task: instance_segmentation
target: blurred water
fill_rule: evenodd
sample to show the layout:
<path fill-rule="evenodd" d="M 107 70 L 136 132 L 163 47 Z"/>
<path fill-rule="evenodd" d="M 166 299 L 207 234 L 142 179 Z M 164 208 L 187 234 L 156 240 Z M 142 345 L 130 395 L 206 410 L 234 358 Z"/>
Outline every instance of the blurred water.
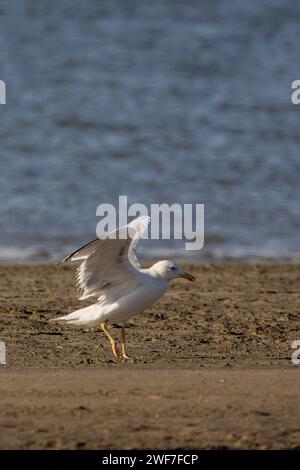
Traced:
<path fill-rule="evenodd" d="M 164 241 L 148 245 L 147 255 L 151 257 L 167 253 L 176 257 L 192 256 L 197 259 L 259 256 L 263 257 L 300 258 L 299 240 L 300 216 L 299 206 L 300 144 L 299 126 L 300 108 L 290 103 L 291 82 L 299 77 L 300 4 L 290 0 L 183 1 L 169 0 L 108 0 L 83 2 L 79 0 L 45 0 L 41 3 L 30 0 L 2 0 L 0 7 L 0 78 L 7 82 L 7 104 L 0 107 L 0 177 L 1 205 L 0 259 L 7 261 L 55 260 L 95 236 L 97 206 L 104 202 L 116 203 L 119 193 L 128 195 L 130 203 L 205 203 L 205 250 L 196 254 L 183 253 L 181 244 Z"/>

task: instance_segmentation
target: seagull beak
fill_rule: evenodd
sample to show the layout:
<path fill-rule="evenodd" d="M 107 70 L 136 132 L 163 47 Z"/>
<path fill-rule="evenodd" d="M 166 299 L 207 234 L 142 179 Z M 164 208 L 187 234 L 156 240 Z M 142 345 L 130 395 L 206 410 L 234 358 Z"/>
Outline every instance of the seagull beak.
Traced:
<path fill-rule="evenodd" d="M 195 277 L 193 275 L 186 272 L 184 272 L 184 274 L 180 277 L 182 277 L 190 281 L 195 281 Z"/>

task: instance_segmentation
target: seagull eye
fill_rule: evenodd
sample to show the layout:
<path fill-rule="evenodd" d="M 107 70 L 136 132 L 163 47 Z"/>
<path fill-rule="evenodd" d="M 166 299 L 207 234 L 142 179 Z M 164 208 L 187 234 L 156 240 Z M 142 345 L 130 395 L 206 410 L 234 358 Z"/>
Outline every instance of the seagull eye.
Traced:
<path fill-rule="evenodd" d="M 169 268 L 174 271 L 176 270 L 176 267 L 172 266 Z"/>

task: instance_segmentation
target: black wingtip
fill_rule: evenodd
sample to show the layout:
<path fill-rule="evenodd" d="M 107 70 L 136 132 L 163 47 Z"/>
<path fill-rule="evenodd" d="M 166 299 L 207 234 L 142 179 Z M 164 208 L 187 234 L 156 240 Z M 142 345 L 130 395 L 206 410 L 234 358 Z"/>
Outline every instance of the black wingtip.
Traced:
<path fill-rule="evenodd" d="M 64 259 L 56 264 L 58 266 L 64 263 L 69 259 L 67 258 Z"/>

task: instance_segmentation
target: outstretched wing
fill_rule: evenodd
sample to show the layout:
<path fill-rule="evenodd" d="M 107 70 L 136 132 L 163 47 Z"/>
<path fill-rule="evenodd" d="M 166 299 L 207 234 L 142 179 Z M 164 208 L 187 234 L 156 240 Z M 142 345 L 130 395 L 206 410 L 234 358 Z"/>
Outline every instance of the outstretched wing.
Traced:
<path fill-rule="evenodd" d="M 150 217 L 140 216 L 134 220 L 127 226 L 108 234 L 106 238 L 97 239 L 89 243 L 73 253 L 63 260 L 63 262 L 69 261 L 84 260 L 78 268 L 76 274 L 77 284 L 82 292 L 80 299 L 85 299 L 92 296 L 96 296 L 99 301 L 115 301 L 124 293 L 139 285 L 141 281 L 139 274 L 140 265 L 137 259 L 136 252 L 138 244 L 150 221 Z"/>

